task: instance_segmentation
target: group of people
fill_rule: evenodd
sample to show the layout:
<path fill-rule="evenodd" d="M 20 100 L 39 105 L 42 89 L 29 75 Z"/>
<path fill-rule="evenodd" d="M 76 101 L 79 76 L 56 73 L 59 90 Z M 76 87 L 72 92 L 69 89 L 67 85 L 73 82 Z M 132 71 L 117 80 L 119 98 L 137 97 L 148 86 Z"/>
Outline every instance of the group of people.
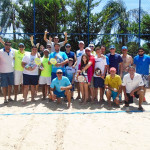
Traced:
<path fill-rule="evenodd" d="M 33 37 L 31 37 L 31 41 L 32 47 L 31 52 L 25 52 L 25 45 L 22 43 L 19 44 L 19 50 L 11 49 L 11 42 L 8 41 L 4 42 L 1 38 L 0 42 L 4 45 L 4 48 L 0 50 L 0 66 L 1 82 L 1 86 L 3 90 L 4 100 L 5 105 L 10 101 L 14 101 L 11 97 L 11 89 L 14 84 L 14 100 L 17 101 L 18 90 L 18 86 L 22 83 L 23 91 L 23 103 L 26 105 L 29 88 L 31 85 L 31 99 L 33 102 L 37 91 L 37 86 L 42 84 L 42 89 L 43 99 L 49 98 L 49 101 L 53 101 L 57 100 L 59 104 L 61 100 L 61 96 L 66 98 L 68 102 L 68 108 L 70 107 L 71 101 L 74 97 L 73 92 L 76 87 L 77 91 L 77 95 L 76 99 L 81 99 L 81 103 L 86 104 L 89 100 L 91 103 L 98 102 L 102 103 L 104 101 L 104 94 L 106 94 L 107 101 L 108 103 L 108 107 L 111 107 L 112 101 L 117 105 L 123 102 L 123 92 L 124 94 L 124 100 L 127 111 L 129 111 L 129 104 L 133 102 L 133 97 L 139 98 L 139 105 L 138 109 L 143 111 L 142 103 L 145 101 L 145 97 L 146 89 L 149 85 L 149 74 L 150 56 L 146 55 L 143 48 L 139 48 L 137 52 L 138 54 L 133 58 L 128 54 L 128 50 L 127 46 L 123 46 L 121 55 L 117 53 L 114 45 L 109 46 L 110 53 L 105 55 L 106 46 L 102 45 L 101 47 L 95 47 L 93 43 L 91 43 L 85 48 L 84 41 L 79 41 L 78 45 L 80 49 L 75 52 L 71 51 L 71 45 L 67 41 L 67 33 L 64 33 L 65 37 L 65 41 L 59 42 L 58 36 L 55 36 L 53 40 L 50 36 L 47 40 L 47 33 L 49 32 L 45 31 L 44 38 L 46 45 L 46 49 L 42 44 L 40 47 L 40 52 L 38 52 L 38 44 L 34 45 L 33 41 Z M 61 46 L 65 46 L 66 51 L 64 52 L 60 51 Z M 40 65 L 35 62 L 38 57 L 40 60 Z M 56 63 L 51 62 L 52 58 L 56 60 Z M 98 100 L 98 94 L 99 93 L 100 97 Z"/>

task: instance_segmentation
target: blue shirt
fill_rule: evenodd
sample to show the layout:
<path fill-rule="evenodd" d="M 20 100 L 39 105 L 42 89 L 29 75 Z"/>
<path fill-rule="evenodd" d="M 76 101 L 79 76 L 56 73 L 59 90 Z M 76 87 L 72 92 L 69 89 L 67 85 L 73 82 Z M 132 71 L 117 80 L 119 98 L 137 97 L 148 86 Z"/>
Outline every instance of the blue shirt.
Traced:
<path fill-rule="evenodd" d="M 106 58 L 107 65 L 109 65 L 109 58 L 105 55 L 103 55 L 107 57 Z"/>
<path fill-rule="evenodd" d="M 144 54 L 144 55 L 145 56 L 141 57 L 138 55 L 134 57 L 134 63 L 136 66 L 136 73 L 137 73 L 145 75 L 149 75 L 149 70 L 150 60 L 150 56 Z"/>
<path fill-rule="evenodd" d="M 51 85 L 50 86 L 51 88 L 55 88 L 57 90 L 55 91 L 62 92 L 60 89 L 62 87 L 66 87 L 70 85 L 71 84 L 68 78 L 64 76 L 63 75 L 61 81 L 60 79 L 59 81 L 57 77 L 53 79 Z"/>
<path fill-rule="evenodd" d="M 65 52 L 63 52 L 59 51 L 58 53 L 54 52 L 51 53 L 49 57 L 49 61 L 51 58 L 55 58 L 57 62 L 57 63 L 61 63 L 65 61 L 67 58 L 68 60 L 68 58 Z M 64 66 L 60 66 L 56 67 L 55 65 L 52 65 L 52 72 L 55 73 L 56 73 L 58 69 L 61 69 L 64 73 L 65 71 L 65 64 Z"/>
<path fill-rule="evenodd" d="M 110 53 L 106 55 L 109 59 L 109 67 L 111 68 L 112 67 L 116 68 L 117 73 L 116 71 L 116 73 L 119 74 L 119 63 L 123 62 L 122 58 L 120 54 L 116 53 L 113 55 L 111 55 Z"/>
<path fill-rule="evenodd" d="M 66 67 L 66 71 L 65 75 L 70 81 L 71 82 L 72 82 L 73 76 L 75 72 L 75 69 L 71 66 L 72 67 L 68 66 Z"/>
<path fill-rule="evenodd" d="M 75 60 L 74 59 L 75 53 L 71 51 L 69 53 L 65 52 L 68 57 L 68 58 L 72 58 L 74 63 Z M 64 65 L 67 66 L 68 66 L 68 64 Z"/>

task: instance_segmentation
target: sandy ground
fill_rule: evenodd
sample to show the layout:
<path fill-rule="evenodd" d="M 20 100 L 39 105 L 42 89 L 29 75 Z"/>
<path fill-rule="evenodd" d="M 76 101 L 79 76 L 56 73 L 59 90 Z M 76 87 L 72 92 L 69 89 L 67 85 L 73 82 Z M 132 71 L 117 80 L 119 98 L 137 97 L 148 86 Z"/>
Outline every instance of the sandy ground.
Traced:
<path fill-rule="evenodd" d="M 150 150 L 150 91 L 149 89 L 146 95 L 147 103 L 143 103 L 143 107 L 145 108 L 146 112 L 132 112 L 128 113 L 124 112 L 116 113 L 103 113 L 106 111 L 121 111 L 125 110 L 122 103 L 119 108 L 113 106 L 112 110 L 108 110 L 105 102 L 102 104 L 93 104 L 89 103 L 84 106 L 80 104 L 78 100 L 72 101 L 72 107 L 68 110 L 67 105 L 64 101 L 60 106 L 53 102 L 48 102 L 48 100 L 42 101 L 41 98 L 41 93 L 39 92 L 36 98 L 36 102 L 29 102 L 24 106 L 21 101 L 22 101 L 22 96 L 20 93 L 18 96 L 19 102 L 11 102 L 7 105 L 3 105 L 3 96 L 0 97 L 0 114 L 16 114 L 14 115 L 0 115 L 0 150 L 94 150 L 92 149 L 99 150 Z M 98 111 L 103 112 L 98 114 L 95 113 L 91 114 L 61 114 L 61 113 L 65 112 L 69 113 L 74 112 L 95 112 Z M 59 112 L 60 114 L 43 114 L 22 115 L 19 113 L 48 113 L 50 112 L 54 113 Z M 135 103 L 131 105 L 130 110 L 137 110 L 138 102 L 135 98 Z"/>

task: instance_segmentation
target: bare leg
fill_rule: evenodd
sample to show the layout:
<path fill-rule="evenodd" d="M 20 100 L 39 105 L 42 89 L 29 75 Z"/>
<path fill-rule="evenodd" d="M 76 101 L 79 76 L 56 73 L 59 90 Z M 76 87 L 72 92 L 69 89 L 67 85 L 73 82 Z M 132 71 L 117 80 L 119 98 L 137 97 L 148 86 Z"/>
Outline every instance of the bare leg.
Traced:
<path fill-rule="evenodd" d="M 43 100 L 45 99 L 45 85 L 42 85 L 42 88 Z"/>
<path fill-rule="evenodd" d="M 108 106 L 112 107 L 111 106 L 111 91 L 108 89 L 107 88 L 106 95 L 108 103 Z"/>
<path fill-rule="evenodd" d="M 80 99 L 81 98 L 80 93 L 80 83 L 78 82 L 76 82 L 76 86 L 78 94 L 77 98 L 75 99 Z"/>
<path fill-rule="evenodd" d="M 8 87 L 8 99 L 12 98 L 11 97 L 11 92 L 12 86 L 10 84 Z"/>
<path fill-rule="evenodd" d="M 4 99 L 4 101 L 8 100 L 6 99 L 7 93 L 7 87 L 2 87 Z"/>
<path fill-rule="evenodd" d="M 85 94 L 84 103 L 86 103 L 88 99 L 88 83 L 84 83 L 84 90 Z"/>
<path fill-rule="evenodd" d="M 94 88 L 92 87 L 90 87 L 91 99 L 92 103 L 94 100 Z"/>
<path fill-rule="evenodd" d="M 142 90 L 138 91 L 139 97 L 139 108 L 143 107 L 142 106 L 142 104 L 144 97 L 144 92 L 145 91 Z"/>
<path fill-rule="evenodd" d="M 83 84 L 85 83 L 80 83 L 80 88 L 82 96 L 82 100 L 84 101 L 85 97 L 84 92 L 84 88 Z"/>
<path fill-rule="evenodd" d="M 103 100 L 104 90 L 103 88 L 100 88 L 100 101 L 102 101 Z"/>
<path fill-rule="evenodd" d="M 31 85 L 31 101 L 34 101 L 35 92 L 36 86 L 35 85 Z"/>
<path fill-rule="evenodd" d="M 70 90 L 66 90 L 65 93 L 65 94 L 67 97 L 68 102 L 68 106 L 66 107 L 70 108 L 71 98 L 71 91 Z"/>
<path fill-rule="evenodd" d="M 14 88 L 14 94 L 15 96 L 14 101 L 17 101 L 18 87 L 18 85 L 15 85 Z"/>
<path fill-rule="evenodd" d="M 24 85 L 24 93 L 23 91 L 24 95 L 23 93 L 24 97 L 24 103 L 26 103 L 27 99 L 28 92 L 29 88 L 29 85 Z"/>

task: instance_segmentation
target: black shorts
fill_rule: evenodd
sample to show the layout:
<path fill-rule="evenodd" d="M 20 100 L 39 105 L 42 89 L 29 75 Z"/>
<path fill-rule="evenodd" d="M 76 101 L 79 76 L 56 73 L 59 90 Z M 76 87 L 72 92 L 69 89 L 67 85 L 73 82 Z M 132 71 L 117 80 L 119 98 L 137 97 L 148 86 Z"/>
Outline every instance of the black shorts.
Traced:
<path fill-rule="evenodd" d="M 133 96 L 130 96 L 130 93 L 126 93 L 128 98 L 128 102 L 125 101 L 125 104 L 129 104 L 133 103 Z M 139 94 L 138 96 L 137 92 L 135 92 L 134 95 L 136 98 L 139 98 Z"/>
<path fill-rule="evenodd" d="M 97 88 L 103 88 L 104 86 L 104 80 L 102 78 L 98 77 L 94 77 L 94 87 Z"/>
<path fill-rule="evenodd" d="M 31 75 L 23 74 L 23 85 L 38 85 L 39 75 Z"/>

